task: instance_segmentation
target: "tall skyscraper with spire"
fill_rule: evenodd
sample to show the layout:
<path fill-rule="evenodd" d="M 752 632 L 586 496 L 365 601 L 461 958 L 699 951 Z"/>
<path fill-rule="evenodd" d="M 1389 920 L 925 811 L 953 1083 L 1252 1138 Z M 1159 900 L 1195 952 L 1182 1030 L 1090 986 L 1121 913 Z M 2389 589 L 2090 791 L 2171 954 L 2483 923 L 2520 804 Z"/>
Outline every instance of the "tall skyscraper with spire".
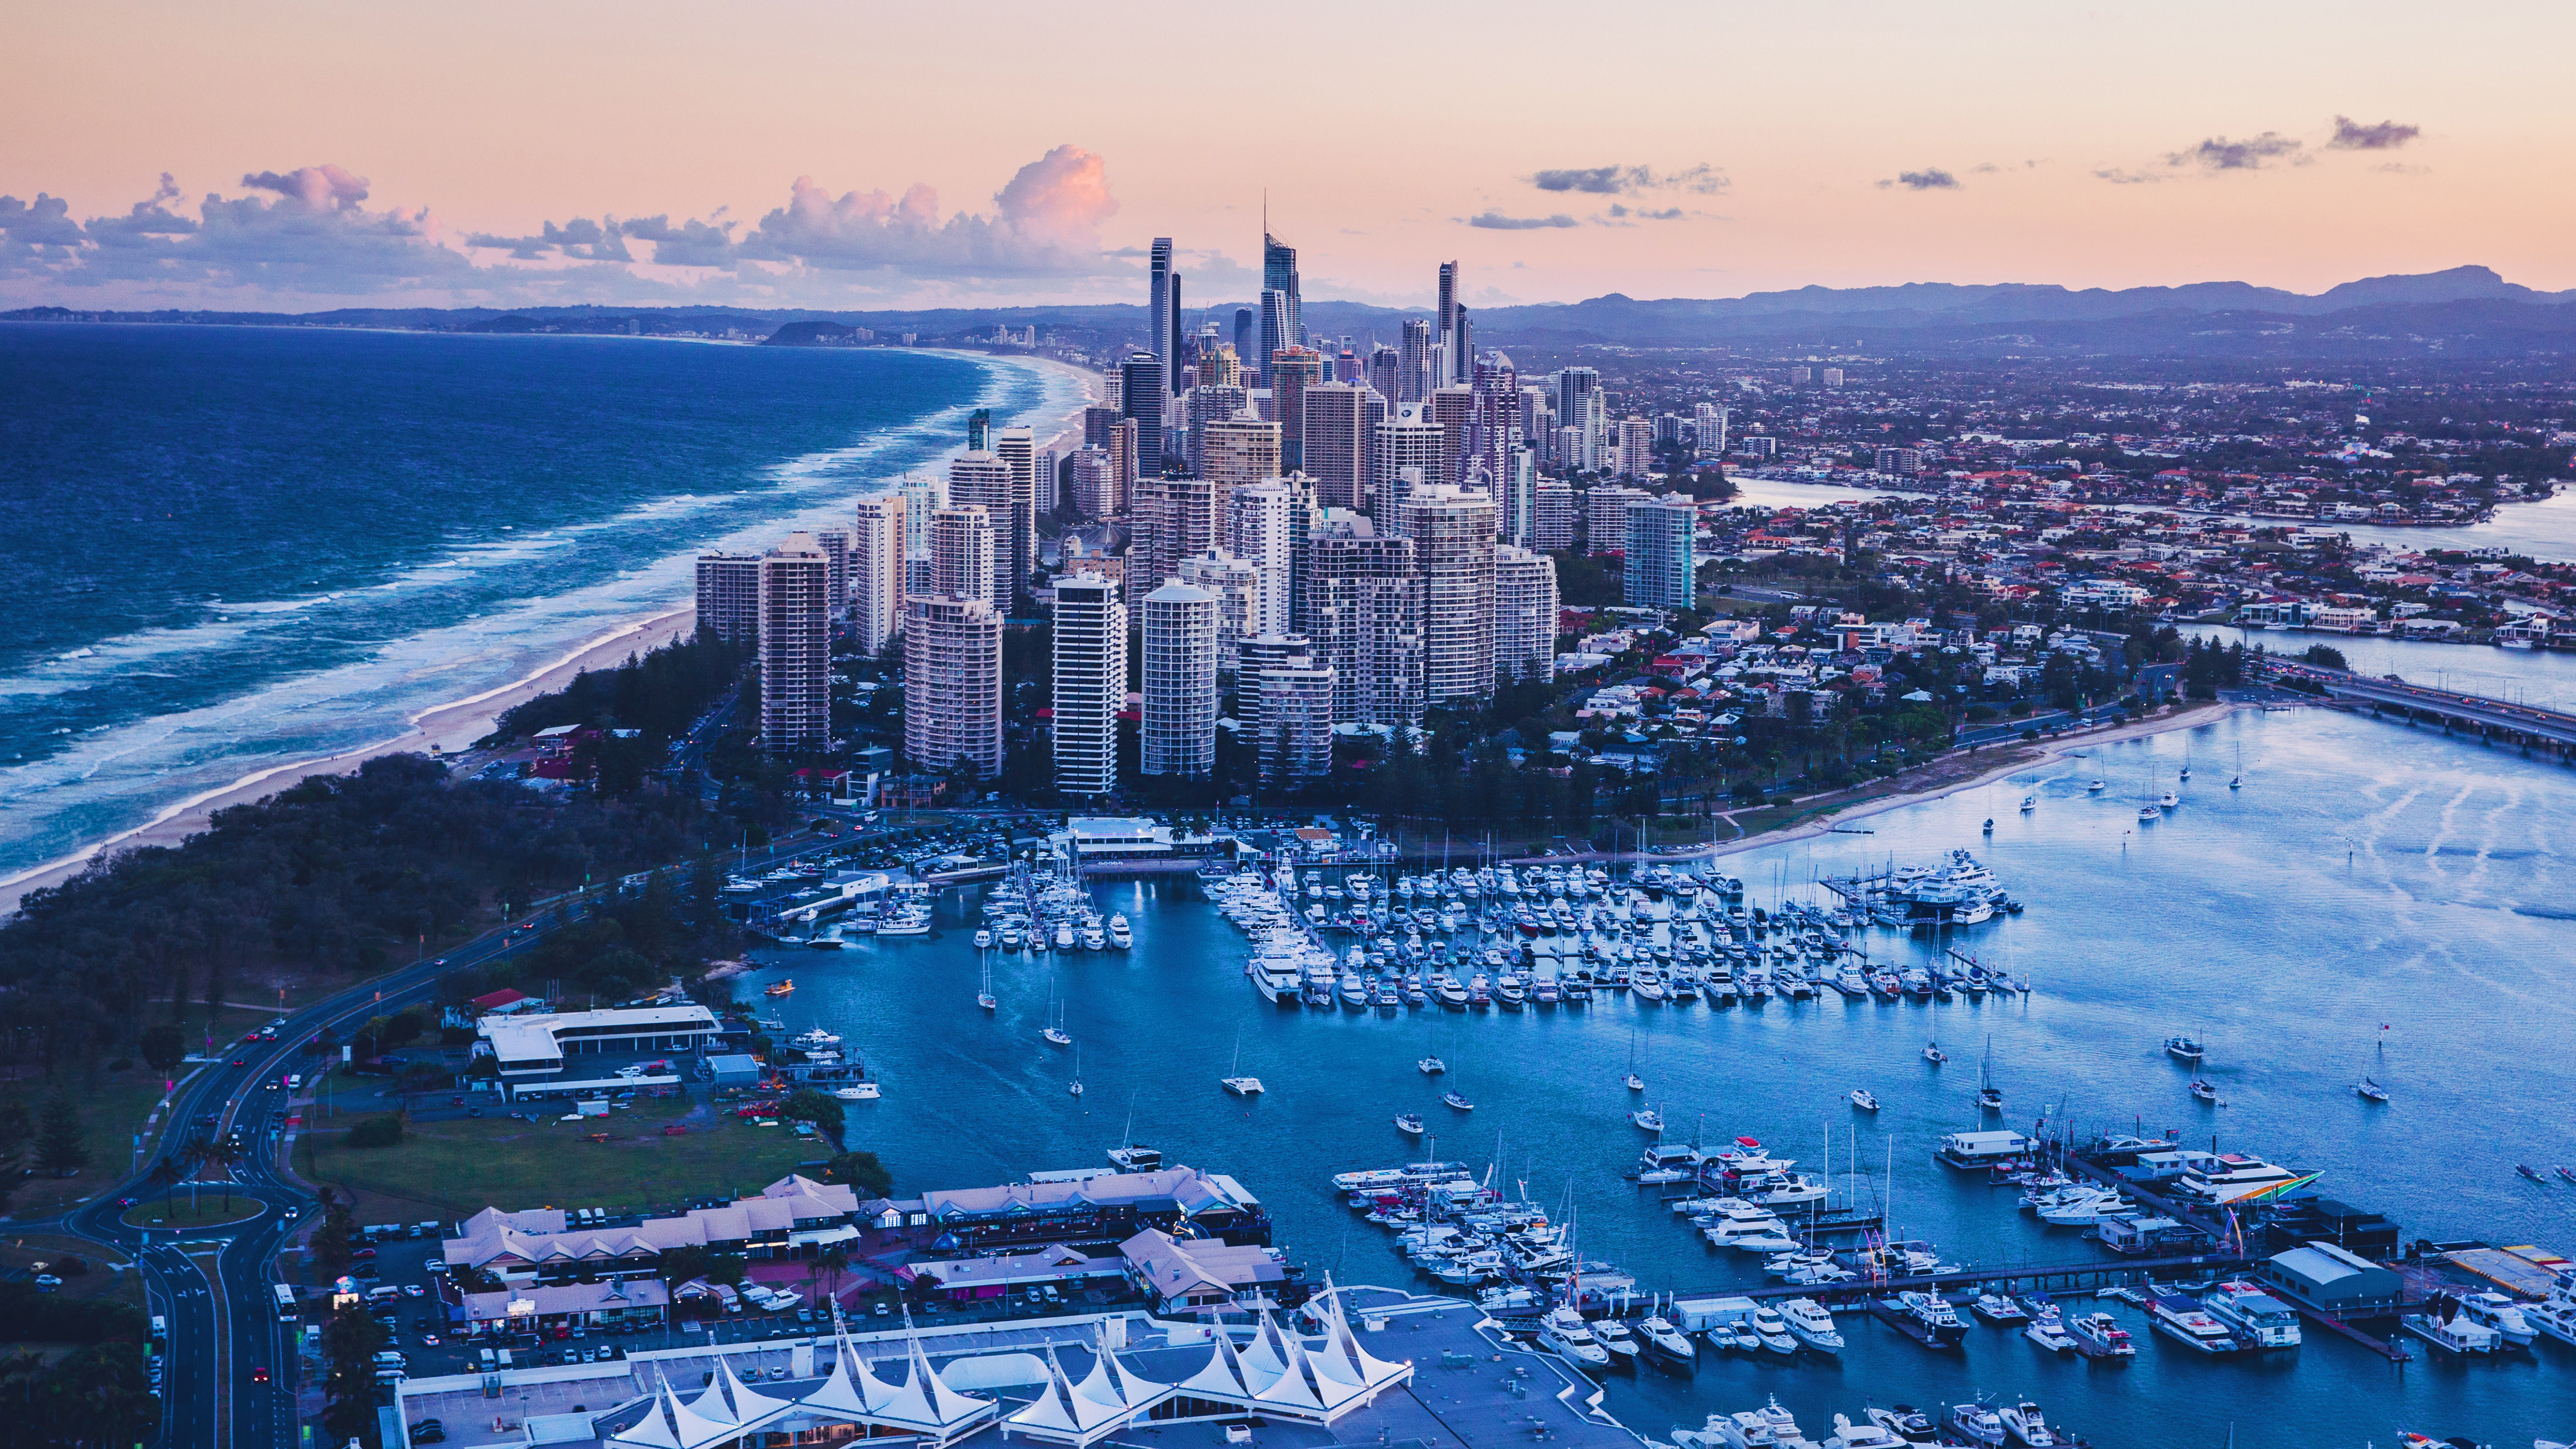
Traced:
<path fill-rule="evenodd" d="M 1296 251 L 1269 233 L 1265 196 L 1263 226 L 1263 301 L 1262 332 L 1258 365 L 1267 384 L 1272 357 L 1280 349 L 1304 344 Z"/>
<path fill-rule="evenodd" d="M 1152 240 L 1149 267 L 1149 314 L 1147 330 L 1147 347 L 1162 363 L 1166 380 L 1178 373 L 1177 361 L 1171 342 L 1177 323 L 1177 310 L 1172 281 L 1173 244 L 1170 237 L 1159 237 Z M 1132 398 L 1128 409 L 1133 416 L 1135 410 Z"/>
<path fill-rule="evenodd" d="M 1451 261 L 1442 263 L 1438 270 L 1436 328 L 1436 343 L 1439 350 L 1438 371 L 1431 384 L 1435 387 L 1467 378 L 1449 365 L 1453 350 L 1452 337 L 1456 320 L 1458 263 Z"/>

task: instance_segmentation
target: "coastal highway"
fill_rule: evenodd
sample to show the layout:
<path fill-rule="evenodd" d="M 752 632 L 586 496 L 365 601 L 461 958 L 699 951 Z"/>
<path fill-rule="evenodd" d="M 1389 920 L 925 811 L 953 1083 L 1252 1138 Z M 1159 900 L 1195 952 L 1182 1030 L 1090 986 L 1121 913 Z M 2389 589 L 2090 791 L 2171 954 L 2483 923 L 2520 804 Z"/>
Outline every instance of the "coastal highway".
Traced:
<path fill-rule="evenodd" d="M 281 1133 L 270 1126 L 272 1116 L 289 1109 L 284 1074 L 328 1070 L 326 1061 L 305 1049 L 326 1028 L 342 1036 L 369 1018 L 429 999 L 442 972 L 483 964 L 522 949 L 568 919 L 559 908 L 474 939 L 444 955 L 336 993 L 289 1015 L 273 1041 L 236 1042 L 186 1080 L 171 1097 L 161 1134 L 165 1149 L 199 1136 L 220 1140 L 238 1127 L 245 1151 L 233 1170 L 235 1204 L 253 1215 L 220 1227 L 148 1233 L 123 1223 L 126 1203 L 161 1191 L 140 1174 L 57 1218 L 11 1224 L 29 1231 L 58 1230 L 114 1249 L 139 1264 L 151 1313 L 168 1319 L 162 1429 L 155 1442 L 170 1449 L 292 1449 L 299 1441 L 295 1410 L 299 1366 L 292 1326 L 280 1322 L 275 1301 L 279 1252 L 319 1207 L 314 1195 L 284 1172 Z M 815 851 L 848 847 L 849 838 L 814 840 L 745 863 L 763 871 Z"/>

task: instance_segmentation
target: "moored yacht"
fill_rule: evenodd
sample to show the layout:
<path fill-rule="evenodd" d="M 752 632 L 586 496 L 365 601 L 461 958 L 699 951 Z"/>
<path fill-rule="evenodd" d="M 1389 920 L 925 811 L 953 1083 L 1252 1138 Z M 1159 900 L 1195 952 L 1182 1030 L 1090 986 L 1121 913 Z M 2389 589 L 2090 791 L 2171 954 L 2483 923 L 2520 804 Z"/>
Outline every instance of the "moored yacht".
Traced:
<path fill-rule="evenodd" d="M 1610 1364 L 1610 1353 L 1594 1336 L 1578 1311 L 1568 1304 L 1552 1310 L 1543 1321 L 1539 1335 L 1539 1344 L 1580 1367 L 1605 1368 Z"/>

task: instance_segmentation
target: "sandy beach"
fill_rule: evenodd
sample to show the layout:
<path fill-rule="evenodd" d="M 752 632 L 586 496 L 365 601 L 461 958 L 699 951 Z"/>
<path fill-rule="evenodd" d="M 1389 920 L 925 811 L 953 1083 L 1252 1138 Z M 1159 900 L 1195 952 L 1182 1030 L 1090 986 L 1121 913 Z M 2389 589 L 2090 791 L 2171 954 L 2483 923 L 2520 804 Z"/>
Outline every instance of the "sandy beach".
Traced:
<path fill-rule="evenodd" d="M 121 849 L 174 845 L 205 828 L 214 812 L 263 798 L 312 774 L 347 774 L 369 760 L 389 754 L 430 751 L 433 745 L 453 756 L 489 732 L 501 713 L 535 696 L 562 688 L 582 670 L 616 666 L 631 653 L 642 653 L 683 636 L 694 624 L 694 603 L 683 598 L 664 611 L 629 622 L 575 646 L 544 667 L 510 683 L 414 714 L 402 733 L 355 750 L 268 766 L 225 785 L 170 805 L 146 823 L 95 842 L 74 853 L 0 879 L 0 917 L 14 912 L 25 893 L 63 883 L 101 856 Z M 1080 447 L 1081 409 L 1100 398 L 1106 379 L 1100 374 L 1050 359 L 961 355 L 1063 373 L 1083 383 L 1083 403 L 1061 418 L 1038 420 L 1035 431 L 1053 434 L 1043 448 Z"/>

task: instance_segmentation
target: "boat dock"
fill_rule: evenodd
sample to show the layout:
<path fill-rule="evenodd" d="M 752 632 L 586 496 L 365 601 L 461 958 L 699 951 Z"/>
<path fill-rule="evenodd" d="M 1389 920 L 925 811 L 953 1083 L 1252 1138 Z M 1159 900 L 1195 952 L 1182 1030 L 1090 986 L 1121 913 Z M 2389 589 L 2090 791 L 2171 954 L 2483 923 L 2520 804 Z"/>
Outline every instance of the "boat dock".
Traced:
<path fill-rule="evenodd" d="M 1864 1276 L 1833 1284 L 1736 1287 L 1681 1292 L 1679 1297 L 1730 1296 L 1762 1301 L 1809 1298 L 1831 1307 L 1891 1296 L 1904 1290 L 1948 1294 L 1962 1289 L 2004 1285 L 2047 1294 L 2092 1295 L 2108 1288 L 2243 1271 L 2253 1260 L 2233 1254 L 2205 1254 L 2120 1262 L 2096 1262 L 2050 1266 L 2032 1265 L 1874 1278 Z"/>

